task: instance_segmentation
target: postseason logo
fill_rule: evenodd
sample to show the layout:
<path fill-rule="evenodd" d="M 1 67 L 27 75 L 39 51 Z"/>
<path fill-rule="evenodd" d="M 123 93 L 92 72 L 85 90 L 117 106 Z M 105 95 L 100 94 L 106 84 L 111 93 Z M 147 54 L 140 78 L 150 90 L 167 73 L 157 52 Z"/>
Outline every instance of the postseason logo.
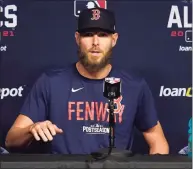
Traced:
<path fill-rule="evenodd" d="M 86 9 L 91 9 L 97 7 L 107 9 L 107 1 L 105 0 L 75 0 L 74 3 L 74 15 L 75 17 L 79 17 L 79 15 L 82 10 L 88 8 Z"/>
<path fill-rule="evenodd" d="M 109 132 L 109 128 L 108 127 L 104 127 L 104 126 L 99 124 L 95 124 L 93 125 L 87 126 L 83 126 L 82 129 L 83 133 L 90 134 L 108 134 Z"/>
<path fill-rule="evenodd" d="M 17 13 L 16 15 L 17 10 L 17 6 L 13 4 L 11 5 L 5 5 L 7 6 L 0 5 L 0 17 L 1 15 L 0 22 L 0 40 L 1 44 L 3 44 L 3 40 L 6 38 L 15 36 L 15 29 L 17 26 L 18 22 Z M 1 45 L 0 48 L 1 53 L 2 51 L 6 51 L 7 50 L 7 46 L 5 45 Z"/>
<path fill-rule="evenodd" d="M 183 39 L 182 44 L 180 44 L 179 49 L 179 51 L 192 51 L 192 21 L 191 6 L 189 5 L 182 6 L 172 5 L 170 11 L 167 26 L 168 29 L 171 29 L 170 35 L 171 37 L 176 39 L 179 38 Z"/>

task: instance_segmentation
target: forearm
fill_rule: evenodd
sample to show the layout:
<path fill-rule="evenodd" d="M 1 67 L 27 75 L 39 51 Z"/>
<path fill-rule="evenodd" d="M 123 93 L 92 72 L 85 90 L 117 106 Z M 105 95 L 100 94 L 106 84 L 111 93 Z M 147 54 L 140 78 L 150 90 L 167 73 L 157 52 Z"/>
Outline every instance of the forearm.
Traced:
<path fill-rule="evenodd" d="M 169 147 L 167 142 L 163 143 L 164 142 L 160 143 L 157 143 L 151 146 L 149 150 L 149 154 L 169 154 Z"/>
<path fill-rule="evenodd" d="M 33 140 L 33 136 L 29 131 L 31 130 L 29 130 L 31 126 L 29 126 L 25 128 L 15 128 L 10 130 L 7 135 L 6 139 L 5 144 L 7 148 L 18 147 L 28 146 L 32 141 Z"/>
<path fill-rule="evenodd" d="M 150 150 L 149 149 L 149 154 L 169 154 L 169 146 L 167 141 L 165 137 L 160 123 L 158 121 L 157 125 L 151 128 L 144 132 L 143 133 L 145 139 L 149 146 Z"/>

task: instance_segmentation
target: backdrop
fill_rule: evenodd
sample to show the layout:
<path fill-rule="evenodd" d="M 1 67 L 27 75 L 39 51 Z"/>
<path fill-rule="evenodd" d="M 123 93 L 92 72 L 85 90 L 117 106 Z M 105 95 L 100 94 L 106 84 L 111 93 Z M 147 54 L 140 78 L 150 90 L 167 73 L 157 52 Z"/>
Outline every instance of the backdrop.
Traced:
<path fill-rule="evenodd" d="M 5 137 L 8 131 L 18 114 L 26 96 L 30 90 L 37 77 L 46 69 L 53 67 L 62 67 L 77 61 L 77 50 L 74 37 L 74 34 L 77 27 L 77 19 L 80 12 L 83 8 L 89 8 L 96 6 L 113 10 L 116 14 L 117 24 L 116 28 L 119 34 L 119 40 L 113 54 L 113 62 L 127 71 L 132 71 L 145 78 L 151 88 L 159 115 L 165 134 L 170 146 L 171 153 L 176 153 L 182 148 L 188 144 L 188 121 L 192 113 L 192 43 L 192 2 L 188 0 L 178 1 L 136 1 L 117 1 L 89 1 L 57 0 L 7 0 L 1 1 L 0 10 L 0 53 L 0 123 L 1 145 L 4 145 Z M 134 141 L 133 150 L 142 153 L 148 153 L 147 145 L 139 132 L 136 132 Z"/>

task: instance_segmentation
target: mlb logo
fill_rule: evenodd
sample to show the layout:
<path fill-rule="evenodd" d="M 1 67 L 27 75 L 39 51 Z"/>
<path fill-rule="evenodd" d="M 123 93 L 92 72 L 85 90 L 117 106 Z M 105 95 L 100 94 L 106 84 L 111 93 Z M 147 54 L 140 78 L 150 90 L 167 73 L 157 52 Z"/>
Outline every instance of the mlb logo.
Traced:
<path fill-rule="evenodd" d="M 94 0 L 75 0 L 74 3 L 74 15 L 75 17 L 79 17 L 79 15 L 82 10 L 87 8 L 90 9 L 97 7 L 107 9 L 107 1 L 105 0 L 96 0 L 98 1 Z"/>

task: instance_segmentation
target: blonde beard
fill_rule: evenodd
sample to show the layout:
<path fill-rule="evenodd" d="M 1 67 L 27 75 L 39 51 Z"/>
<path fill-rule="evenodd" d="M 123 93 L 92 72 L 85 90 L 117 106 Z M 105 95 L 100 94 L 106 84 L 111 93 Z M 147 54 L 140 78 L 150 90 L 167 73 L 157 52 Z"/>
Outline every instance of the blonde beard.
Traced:
<path fill-rule="evenodd" d="M 80 63 L 81 63 L 88 72 L 98 72 L 102 69 L 104 69 L 107 65 L 111 63 L 112 53 L 112 48 L 108 51 L 100 61 L 101 62 L 95 63 L 93 63 L 89 61 L 88 56 L 88 55 L 80 50 L 80 47 L 78 50 L 78 55 Z"/>

